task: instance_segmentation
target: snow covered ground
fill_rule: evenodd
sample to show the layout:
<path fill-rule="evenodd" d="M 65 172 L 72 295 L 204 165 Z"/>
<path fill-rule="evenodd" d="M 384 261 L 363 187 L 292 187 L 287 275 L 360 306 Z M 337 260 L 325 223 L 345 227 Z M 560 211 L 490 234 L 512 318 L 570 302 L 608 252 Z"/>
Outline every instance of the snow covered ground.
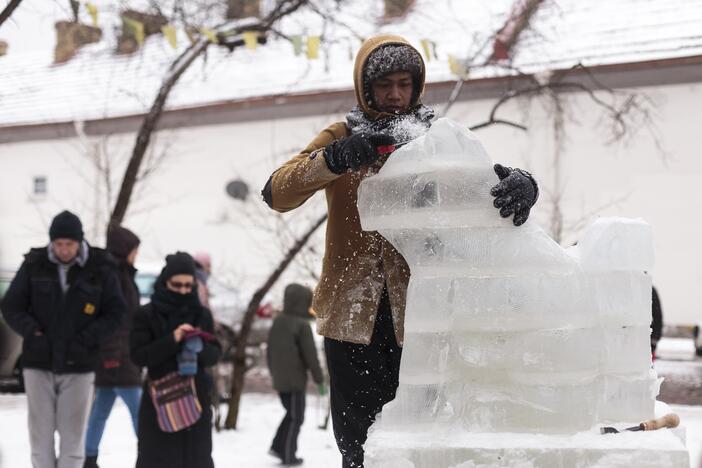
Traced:
<path fill-rule="evenodd" d="M 240 429 L 236 431 L 224 431 L 213 435 L 215 467 L 228 467 L 267 468 L 281 465 L 267 453 L 274 431 L 283 415 L 283 410 L 275 394 L 250 393 L 243 396 Z M 30 468 L 28 437 L 26 427 L 26 400 L 24 395 L 0 395 L 0 468 Z M 304 466 L 308 468 L 331 468 L 340 466 L 340 457 L 336 448 L 330 424 L 326 432 L 317 428 L 321 412 L 318 408 L 318 397 L 308 394 L 306 420 L 300 435 L 298 455 L 305 459 Z M 119 400 L 106 428 L 99 461 L 101 468 L 124 468 L 133 466 L 136 455 L 136 440 L 132 432 L 126 407 Z M 690 406 L 675 405 L 671 407 L 680 417 L 687 430 L 687 445 L 691 455 L 691 468 L 700 468 L 702 459 L 702 406 Z"/>
<path fill-rule="evenodd" d="M 281 466 L 278 460 L 267 454 L 273 436 L 284 411 L 276 395 L 251 393 L 243 396 L 239 427 L 237 431 L 223 431 L 213 435 L 213 457 L 216 467 L 232 467 L 265 468 Z M 26 420 L 27 416 L 25 395 L 10 395 L 2 394 L 0 400 L 0 468 L 27 468 L 31 466 Z M 308 394 L 306 420 L 302 428 L 299 440 L 298 456 L 304 458 L 306 468 L 327 468 L 340 466 L 341 460 L 336 447 L 330 422 L 326 431 L 318 429 L 318 421 L 321 416 L 318 406 L 318 396 Z M 136 459 L 136 439 L 131 428 L 127 409 L 119 399 L 108 422 L 101 446 L 99 464 L 101 468 L 122 468 L 133 467 Z"/>

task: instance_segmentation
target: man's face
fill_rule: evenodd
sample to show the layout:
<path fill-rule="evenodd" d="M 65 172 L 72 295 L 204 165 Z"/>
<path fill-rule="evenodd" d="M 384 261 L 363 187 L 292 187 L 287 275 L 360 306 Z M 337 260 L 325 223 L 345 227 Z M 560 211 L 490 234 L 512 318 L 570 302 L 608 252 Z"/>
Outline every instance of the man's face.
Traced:
<path fill-rule="evenodd" d="M 78 254 L 80 246 L 80 242 L 72 239 L 63 239 L 59 238 L 61 239 L 56 239 L 51 242 L 52 250 L 55 256 L 63 263 L 68 263 L 72 261 Z"/>
<path fill-rule="evenodd" d="M 411 73 L 407 72 L 396 72 L 381 77 L 373 81 L 371 85 L 374 107 L 378 111 L 397 114 L 406 112 L 410 107 L 413 91 L 413 79 Z"/>

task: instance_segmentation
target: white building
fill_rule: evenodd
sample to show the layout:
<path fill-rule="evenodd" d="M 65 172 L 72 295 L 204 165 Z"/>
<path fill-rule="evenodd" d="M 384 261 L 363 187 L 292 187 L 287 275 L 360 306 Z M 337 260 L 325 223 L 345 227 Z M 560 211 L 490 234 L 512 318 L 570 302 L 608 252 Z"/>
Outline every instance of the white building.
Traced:
<path fill-rule="evenodd" d="M 449 56 L 470 60 L 470 75 L 447 115 L 469 126 L 486 121 L 495 103 L 509 91 L 559 79 L 564 120 L 561 128 L 549 97 L 509 99 L 495 117 L 526 125 L 527 131 L 501 124 L 479 130 L 478 134 L 495 160 L 531 170 L 541 185 L 541 197 L 533 213 L 545 228 L 560 232 L 562 244 L 575 243 L 581 228 L 596 215 L 642 217 L 654 227 L 657 265 L 652 273 L 662 301 L 666 324 L 695 323 L 702 314 L 702 244 L 702 199 L 698 188 L 702 183 L 698 115 L 702 106 L 702 0 L 606 1 L 548 0 L 533 3 L 538 7 L 524 31 L 510 19 L 513 0 L 484 1 L 415 0 L 403 17 L 378 22 L 383 15 L 382 0 L 360 0 L 334 11 L 336 2 L 329 0 L 335 22 L 325 22 L 315 13 L 303 10 L 279 25 L 287 35 L 323 35 L 319 60 L 294 55 L 291 42 L 273 38 L 256 50 L 237 49 L 231 54 L 221 47 L 210 46 L 206 59 L 198 59 L 173 90 L 152 146 L 152 156 L 161 163 L 139 187 L 124 224 L 142 237 L 142 260 L 158 264 L 166 253 L 176 250 L 207 250 L 214 256 L 216 273 L 248 291 L 258 286 L 282 256 L 289 231 L 299 232 L 324 210 L 323 195 L 314 196 L 309 208 L 276 218 L 257 196 L 273 168 L 300 149 L 329 123 L 339 120 L 353 104 L 352 59 L 361 37 L 384 31 L 404 35 L 424 53 L 423 38 L 437 44 L 427 60 L 427 101 L 441 113 L 457 81 L 449 66 Z M 0 60 L 0 266 L 16 269 L 29 246 L 45 244 L 51 217 L 65 207 L 82 215 L 88 236 L 100 245 L 108 211 L 108 193 L 114 197 L 139 126 L 170 63 L 177 55 L 160 35 L 149 37 L 140 51 L 126 56 L 113 55 L 115 39 L 108 34 L 119 17 L 107 8 L 100 19 L 104 40 L 84 47 L 68 63 L 53 65 L 51 29 L 47 29 L 47 49 L 13 55 L 11 40 L 8 54 Z M 638 122 L 627 126 L 625 142 L 610 142 L 611 121 L 604 107 L 593 100 L 589 91 L 606 104 L 613 98 L 605 88 L 616 90 L 615 107 L 632 98 L 643 110 L 624 113 Z M 239 178 L 251 187 L 246 204 L 228 197 L 225 184 Z M 313 253 L 305 256 L 313 271 L 320 260 L 323 232 L 316 233 Z M 307 265 L 298 265 L 280 282 L 302 278 L 311 281 Z M 110 177 L 94 165 L 96 154 L 110 163 Z M 496 31 L 509 58 L 508 62 L 498 60 L 501 50 L 495 39 Z M 179 34 L 179 49 L 188 44 L 184 34 Z M 648 111 L 651 127 L 642 121 Z"/>

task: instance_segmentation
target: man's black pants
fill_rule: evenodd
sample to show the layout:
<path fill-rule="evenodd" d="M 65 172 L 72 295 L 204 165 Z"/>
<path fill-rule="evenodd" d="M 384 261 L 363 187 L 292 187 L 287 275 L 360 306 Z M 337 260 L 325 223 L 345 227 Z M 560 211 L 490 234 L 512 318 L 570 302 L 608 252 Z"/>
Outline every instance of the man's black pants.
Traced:
<path fill-rule="evenodd" d="M 296 457 L 297 441 L 300 429 L 304 421 L 305 405 L 305 391 L 298 391 L 300 392 L 279 393 L 281 401 L 286 411 L 286 413 L 278 428 L 271 446 L 271 449 L 282 457 L 283 463 L 291 463 Z"/>
<path fill-rule="evenodd" d="M 366 441 L 368 429 L 384 405 L 394 399 L 398 384 L 401 350 L 396 341 L 388 296 L 384 291 L 379 307 L 370 345 L 364 345 L 325 338 L 325 351 L 330 379 L 331 412 L 334 432 L 338 447 L 342 455 L 342 468 L 363 468 L 363 445 Z"/>

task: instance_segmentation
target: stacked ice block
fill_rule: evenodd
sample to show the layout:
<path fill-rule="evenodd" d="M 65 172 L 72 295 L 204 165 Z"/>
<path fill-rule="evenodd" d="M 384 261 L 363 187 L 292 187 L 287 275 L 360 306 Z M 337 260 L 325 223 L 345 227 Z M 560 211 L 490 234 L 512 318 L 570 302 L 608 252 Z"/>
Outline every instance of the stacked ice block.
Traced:
<path fill-rule="evenodd" d="M 411 268 L 405 319 L 405 336 L 398 391 L 394 401 L 385 406 L 368 442 L 384 440 L 383 433 L 449 434 L 458 430 L 476 433 L 534 433 L 573 434 L 604 422 L 639 421 L 652 417 L 659 382 L 651 366 L 649 338 L 651 315 L 651 281 L 644 271 L 653 265 L 651 228 L 640 220 L 600 219 L 588 229 L 577 247 L 564 250 L 531 221 L 518 228 L 499 216 L 489 192 L 498 181 L 486 150 L 471 132 L 446 119 L 439 119 L 427 133 L 394 153 L 378 174 L 365 179 L 359 189 L 358 205 L 363 230 L 377 230 L 401 252 Z M 374 466 L 371 448 L 369 466 Z"/>

